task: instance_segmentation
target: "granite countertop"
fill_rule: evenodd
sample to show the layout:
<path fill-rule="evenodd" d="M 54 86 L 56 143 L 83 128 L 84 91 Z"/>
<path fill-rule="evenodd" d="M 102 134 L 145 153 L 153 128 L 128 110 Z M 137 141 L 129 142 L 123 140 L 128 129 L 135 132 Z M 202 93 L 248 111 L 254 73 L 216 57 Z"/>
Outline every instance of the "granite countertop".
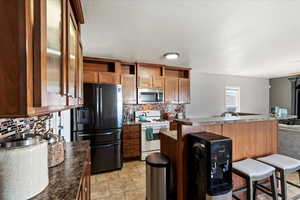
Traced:
<path fill-rule="evenodd" d="M 194 125 L 192 126 L 201 125 L 207 125 L 220 124 L 231 123 L 246 122 L 259 121 L 278 120 L 295 119 L 298 117 L 294 115 L 290 115 L 281 117 L 270 115 L 250 115 L 246 116 L 242 116 L 222 117 L 212 117 L 194 118 L 190 118 L 174 120 L 177 122 L 186 125 Z"/>
<path fill-rule="evenodd" d="M 49 169 L 49 184 L 46 189 L 36 196 L 31 199 L 34 200 L 51 200 L 55 199 L 74 200 L 76 199 L 76 196 L 79 189 L 81 177 L 83 176 L 84 172 L 84 165 L 87 158 L 90 144 L 89 141 L 81 141 L 79 142 L 66 143 L 65 161 L 57 166 Z"/>
<path fill-rule="evenodd" d="M 177 140 L 177 130 L 169 131 L 161 130 L 160 133 L 161 134 L 165 135 L 175 140 Z"/>

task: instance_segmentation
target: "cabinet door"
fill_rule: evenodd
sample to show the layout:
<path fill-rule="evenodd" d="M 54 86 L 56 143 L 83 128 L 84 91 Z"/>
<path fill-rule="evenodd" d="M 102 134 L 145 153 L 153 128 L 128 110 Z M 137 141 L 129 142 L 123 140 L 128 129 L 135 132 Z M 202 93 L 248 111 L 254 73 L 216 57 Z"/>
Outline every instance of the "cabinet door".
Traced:
<path fill-rule="evenodd" d="M 138 76 L 138 88 L 152 88 L 152 76 Z"/>
<path fill-rule="evenodd" d="M 78 53 L 78 70 L 77 74 L 78 80 L 77 85 L 78 83 L 78 104 L 83 104 L 83 81 L 84 77 L 82 76 L 84 76 L 83 71 L 83 61 L 82 48 L 81 44 L 79 44 Z"/>
<path fill-rule="evenodd" d="M 64 10 L 63 7 L 65 0 L 47 0 L 45 1 L 36 1 L 35 10 L 35 18 L 34 35 L 35 39 L 34 48 L 34 107 L 55 106 L 62 106 L 66 105 L 66 99 L 64 85 L 63 80 L 64 82 L 64 61 L 64 50 L 63 46 L 64 42 L 63 31 L 63 14 Z"/>
<path fill-rule="evenodd" d="M 164 87 L 164 77 L 158 76 L 153 76 L 153 88 L 158 89 L 163 89 Z"/>
<path fill-rule="evenodd" d="M 68 19 L 69 24 L 69 28 L 68 39 L 69 43 L 68 50 L 68 101 L 69 99 L 68 104 L 71 105 L 75 105 L 76 103 L 76 96 L 77 98 L 76 89 L 76 74 L 78 69 L 77 68 L 77 61 L 78 57 L 77 53 L 78 43 L 77 37 L 78 38 L 77 26 L 71 7 L 69 3 L 69 12 L 70 10 L 69 17 L 69 21 Z"/>
<path fill-rule="evenodd" d="M 168 103 L 174 104 L 178 104 L 178 78 L 168 77 L 166 77 L 165 80 L 165 102 Z"/>
<path fill-rule="evenodd" d="M 179 81 L 179 103 L 182 104 L 186 104 L 190 103 L 190 80 L 188 79 L 180 78 Z"/>
<path fill-rule="evenodd" d="M 99 83 L 114 84 L 120 84 L 120 75 L 116 73 L 112 72 L 99 72 Z"/>
<path fill-rule="evenodd" d="M 123 103 L 126 104 L 136 104 L 136 80 L 135 75 L 125 74 L 124 73 L 121 77 L 121 81 L 123 92 Z"/>
<path fill-rule="evenodd" d="M 84 71 L 84 83 L 98 83 L 98 72 L 92 71 Z"/>

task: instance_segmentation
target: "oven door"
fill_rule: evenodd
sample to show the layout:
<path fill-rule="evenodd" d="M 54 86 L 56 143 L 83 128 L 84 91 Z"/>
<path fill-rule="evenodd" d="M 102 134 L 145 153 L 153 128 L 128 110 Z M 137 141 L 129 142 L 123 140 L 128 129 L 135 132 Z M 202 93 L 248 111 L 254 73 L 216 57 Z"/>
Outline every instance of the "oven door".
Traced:
<path fill-rule="evenodd" d="M 164 99 L 164 93 L 162 89 L 156 89 L 158 90 L 150 89 L 138 89 L 138 104 L 150 104 L 159 103 L 163 103 Z"/>

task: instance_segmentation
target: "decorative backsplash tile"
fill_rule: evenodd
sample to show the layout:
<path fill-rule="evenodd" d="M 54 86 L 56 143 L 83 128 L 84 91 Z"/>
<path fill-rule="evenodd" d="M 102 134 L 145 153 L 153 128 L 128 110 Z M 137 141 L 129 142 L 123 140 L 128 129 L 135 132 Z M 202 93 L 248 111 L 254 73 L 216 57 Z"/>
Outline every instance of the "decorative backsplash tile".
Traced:
<path fill-rule="evenodd" d="M 53 119 L 53 114 L 48 114 L 46 115 L 38 116 L 27 118 L 16 118 L 0 119 L 0 139 L 5 137 L 19 135 L 31 133 L 38 133 L 42 134 L 48 131 L 52 128 L 51 126 L 51 122 Z"/>
<path fill-rule="evenodd" d="M 183 104 L 146 104 L 138 105 L 140 104 L 136 104 L 134 105 L 124 105 L 123 110 L 125 119 L 126 118 L 128 118 L 133 119 L 134 115 L 133 117 L 135 111 L 150 110 L 160 110 L 161 112 L 161 114 L 168 112 L 174 113 L 177 109 L 183 110 L 183 113 L 185 113 L 185 105 Z"/>

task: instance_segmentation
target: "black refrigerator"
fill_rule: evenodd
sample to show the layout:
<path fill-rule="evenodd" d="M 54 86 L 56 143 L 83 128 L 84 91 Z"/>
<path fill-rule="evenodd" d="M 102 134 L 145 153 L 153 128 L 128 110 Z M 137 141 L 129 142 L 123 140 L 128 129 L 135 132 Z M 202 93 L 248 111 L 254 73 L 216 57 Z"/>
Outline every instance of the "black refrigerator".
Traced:
<path fill-rule="evenodd" d="M 114 84 L 84 84 L 84 107 L 73 109 L 71 116 L 71 122 L 72 132 L 71 136 L 73 141 L 84 140 L 90 140 L 91 146 L 91 163 L 92 161 L 91 169 L 93 174 L 122 168 L 122 150 L 121 152 L 122 140 L 123 105 L 122 98 L 122 86 Z"/>

